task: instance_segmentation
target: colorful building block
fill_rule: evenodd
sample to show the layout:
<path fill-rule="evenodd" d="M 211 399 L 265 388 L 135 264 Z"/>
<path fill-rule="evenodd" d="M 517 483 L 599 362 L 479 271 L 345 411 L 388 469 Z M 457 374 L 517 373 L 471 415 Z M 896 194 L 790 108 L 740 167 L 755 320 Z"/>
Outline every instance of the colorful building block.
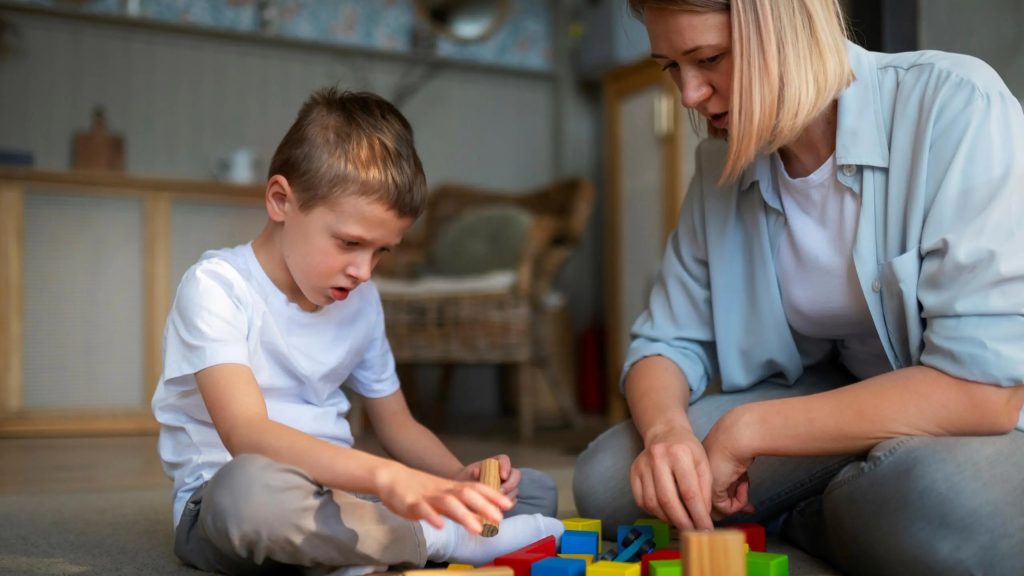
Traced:
<path fill-rule="evenodd" d="M 450 563 L 447 567 L 448 570 L 470 570 L 474 569 L 474 566 L 467 564 L 462 564 Z"/>
<path fill-rule="evenodd" d="M 762 525 L 754 523 L 740 523 L 728 526 L 728 528 L 739 529 L 745 533 L 746 541 L 749 545 L 751 551 L 762 552 L 766 552 L 766 542 L 765 529 Z"/>
<path fill-rule="evenodd" d="M 681 551 L 683 572 L 686 576 L 747 576 L 747 564 L 744 549 L 744 533 L 738 530 L 723 529 L 711 531 L 685 531 L 680 534 Z"/>
<path fill-rule="evenodd" d="M 776 554 L 763 552 L 752 551 L 747 554 L 747 576 L 788 576 L 788 556 L 780 554 Z"/>
<path fill-rule="evenodd" d="M 573 554 L 559 553 L 556 557 L 583 560 L 584 560 L 588 566 L 595 561 L 595 555 L 587 554 Z"/>
<path fill-rule="evenodd" d="M 601 520 L 575 517 L 562 520 L 563 524 L 567 530 L 592 531 L 601 534 Z"/>
<path fill-rule="evenodd" d="M 652 518 L 648 519 L 642 519 L 634 522 L 634 525 L 641 526 L 651 526 L 653 530 L 653 538 L 657 550 L 667 549 L 670 541 L 670 529 L 668 524 L 660 519 Z"/>
<path fill-rule="evenodd" d="M 535 563 L 546 558 L 553 556 L 553 554 L 550 555 L 541 553 L 519 552 L 515 552 L 496 558 L 493 562 L 495 566 L 503 566 L 511 568 L 514 572 L 514 576 L 531 576 L 532 566 Z"/>
<path fill-rule="evenodd" d="M 628 543 L 624 543 L 624 539 L 632 532 L 638 532 L 634 539 L 640 536 L 638 534 L 646 534 L 652 541 L 654 536 L 654 527 L 647 525 L 620 525 L 617 529 L 617 546 L 621 549 L 629 546 L 632 540 Z"/>
<path fill-rule="evenodd" d="M 636 563 L 626 563 L 610 561 L 598 561 L 587 567 L 586 576 L 640 576 L 640 565 Z"/>
<path fill-rule="evenodd" d="M 649 563 L 649 576 L 682 576 L 682 571 L 681 560 L 677 558 L 678 559 L 670 559 L 654 560 Z"/>
<path fill-rule="evenodd" d="M 588 563 L 583 560 L 554 557 L 548 557 L 534 563 L 531 567 L 531 576 L 585 576 Z"/>
<path fill-rule="evenodd" d="M 641 576 L 649 576 L 649 563 L 652 561 L 667 560 L 676 560 L 680 559 L 680 553 L 678 549 L 673 550 L 660 550 L 646 554 L 641 557 Z"/>
<path fill-rule="evenodd" d="M 600 551 L 600 539 L 598 533 L 591 531 L 569 530 L 565 530 L 561 537 L 560 548 L 560 552 L 564 554 L 590 554 L 592 558 L 596 557 Z"/>
<path fill-rule="evenodd" d="M 557 552 L 557 542 L 554 536 L 552 535 L 539 540 L 514 552 L 523 553 L 538 553 L 543 554 L 546 556 L 555 556 Z"/>
<path fill-rule="evenodd" d="M 651 530 L 641 530 L 650 526 L 636 526 L 624 533 L 620 530 L 620 551 L 613 561 L 620 562 L 635 562 L 639 560 L 641 556 L 655 551 L 655 547 Z"/>

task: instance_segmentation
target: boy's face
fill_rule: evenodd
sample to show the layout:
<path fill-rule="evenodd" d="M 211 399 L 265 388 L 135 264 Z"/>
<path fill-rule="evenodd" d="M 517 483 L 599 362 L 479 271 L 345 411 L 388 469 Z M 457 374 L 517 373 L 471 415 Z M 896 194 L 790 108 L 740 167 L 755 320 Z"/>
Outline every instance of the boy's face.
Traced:
<path fill-rule="evenodd" d="M 294 196 L 283 216 L 280 244 L 281 254 L 292 284 L 292 290 L 284 291 L 304 309 L 312 309 L 346 299 L 351 291 L 369 279 L 382 254 L 391 250 L 398 244 L 414 220 L 399 215 L 385 204 L 364 198 L 349 195 L 337 198 L 304 212 L 297 209 Z"/>

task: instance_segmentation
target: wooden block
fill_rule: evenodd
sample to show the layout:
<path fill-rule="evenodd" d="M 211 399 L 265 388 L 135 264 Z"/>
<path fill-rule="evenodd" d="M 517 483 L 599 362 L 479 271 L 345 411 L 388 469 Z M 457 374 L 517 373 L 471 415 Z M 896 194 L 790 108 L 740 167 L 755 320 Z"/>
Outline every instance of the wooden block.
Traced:
<path fill-rule="evenodd" d="M 480 482 L 496 490 L 500 490 L 501 481 L 500 479 L 499 464 L 497 459 L 491 458 L 483 461 L 480 470 Z M 481 535 L 485 537 L 492 537 L 498 534 L 499 530 L 498 525 L 488 521 L 484 521 Z"/>
<path fill-rule="evenodd" d="M 474 566 L 468 564 L 464 564 L 450 563 L 447 567 L 448 570 L 473 570 Z"/>
<path fill-rule="evenodd" d="M 744 552 L 745 537 L 743 531 L 728 529 L 710 531 L 686 531 L 681 534 L 681 545 L 683 573 L 687 576 L 746 576 L 747 567 L 746 556 Z"/>

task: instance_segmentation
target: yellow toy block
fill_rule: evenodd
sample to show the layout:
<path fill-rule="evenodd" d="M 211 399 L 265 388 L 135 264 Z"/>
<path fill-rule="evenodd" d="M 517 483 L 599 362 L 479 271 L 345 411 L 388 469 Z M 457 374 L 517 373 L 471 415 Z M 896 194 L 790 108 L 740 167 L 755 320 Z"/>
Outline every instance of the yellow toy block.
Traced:
<path fill-rule="evenodd" d="M 563 558 L 584 560 L 588 566 L 594 561 L 594 556 L 589 554 L 559 554 L 556 556 Z"/>
<path fill-rule="evenodd" d="M 565 527 L 568 530 L 590 531 L 597 532 L 600 539 L 601 535 L 601 521 L 597 519 L 577 518 L 569 518 L 562 520 Z"/>
<path fill-rule="evenodd" d="M 586 576 L 641 576 L 641 567 L 640 563 L 632 563 L 608 561 L 598 561 L 587 566 L 586 572 Z"/>
<path fill-rule="evenodd" d="M 467 564 L 460 564 L 452 563 L 447 566 L 447 570 L 471 570 L 475 568 L 474 566 Z"/>

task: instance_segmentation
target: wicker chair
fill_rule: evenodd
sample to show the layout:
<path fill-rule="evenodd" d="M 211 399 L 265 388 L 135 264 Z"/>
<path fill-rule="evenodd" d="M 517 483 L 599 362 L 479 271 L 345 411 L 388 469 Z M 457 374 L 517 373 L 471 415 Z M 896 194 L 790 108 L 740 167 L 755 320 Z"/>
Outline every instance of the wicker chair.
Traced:
<path fill-rule="evenodd" d="M 531 439 L 535 425 L 535 384 L 547 385 L 567 423 L 577 428 L 582 421 L 568 382 L 562 382 L 551 358 L 552 336 L 540 316 L 544 313 L 545 297 L 551 294 L 556 277 L 580 240 L 593 206 L 593 188 L 587 180 L 569 179 L 518 196 L 457 185 L 442 185 L 432 193 L 418 233 L 406 240 L 394 258 L 379 267 L 376 276 L 383 303 L 388 336 L 397 364 L 440 364 L 446 368 L 442 380 L 442 398 L 447 397 L 447 381 L 452 364 L 497 364 L 512 367 L 519 438 Z M 459 218 L 495 207 L 513 207 L 529 215 L 511 269 L 457 276 L 423 275 L 423 270 L 438 242 Z"/>

